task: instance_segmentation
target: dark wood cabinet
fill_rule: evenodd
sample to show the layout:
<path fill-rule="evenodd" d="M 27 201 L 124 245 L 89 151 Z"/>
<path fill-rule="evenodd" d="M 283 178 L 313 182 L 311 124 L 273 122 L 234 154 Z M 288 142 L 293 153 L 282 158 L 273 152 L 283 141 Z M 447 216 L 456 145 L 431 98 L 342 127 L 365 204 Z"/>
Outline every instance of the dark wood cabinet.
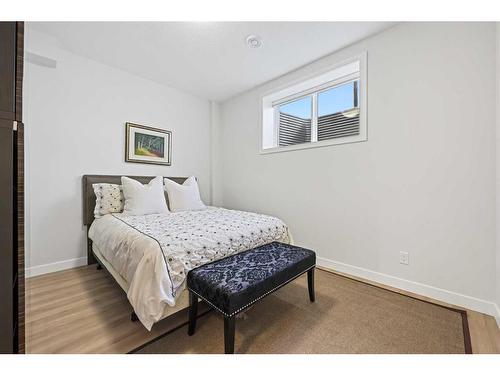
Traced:
<path fill-rule="evenodd" d="M 24 126 L 22 122 L 22 88 L 23 66 L 23 45 L 24 25 L 20 22 L 0 22 L 0 302 L 0 353 L 25 353 L 24 314 Z"/>
<path fill-rule="evenodd" d="M 0 118 L 15 120 L 15 91 L 16 87 L 15 82 L 16 64 L 17 46 L 16 42 L 17 36 L 17 26 L 15 22 L 0 22 Z"/>
<path fill-rule="evenodd" d="M 0 353 L 7 353 L 13 350 L 13 331 L 14 323 L 12 311 L 14 311 L 14 296 L 13 292 L 14 270 L 13 266 L 14 262 L 13 255 L 14 242 L 13 223 L 14 216 L 13 203 L 13 190 L 12 175 L 13 177 L 14 133 L 12 130 L 12 121 L 4 120 L 0 120 L 0 171 L 2 172 L 0 176 L 0 216 L 1 220 L 0 231 L 0 298 L 2 302 L 0 309 Z"/>

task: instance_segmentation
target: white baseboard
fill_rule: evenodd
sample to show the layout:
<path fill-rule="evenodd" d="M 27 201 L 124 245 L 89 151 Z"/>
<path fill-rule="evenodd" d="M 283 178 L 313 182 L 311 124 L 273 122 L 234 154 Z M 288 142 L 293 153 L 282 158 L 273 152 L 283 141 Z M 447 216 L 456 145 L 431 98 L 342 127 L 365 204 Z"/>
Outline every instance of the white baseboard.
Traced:
<path fill-rule="evenodd" d="M 83 266 L 87 264 L 87 257 L 83 257 L 79 258 L 76 258 L 47 264 L 30 267 L 25 270 L 27 278 L 36 276 L 44 274 L 78 267 Z"/>
<path fill-rule="evenodd" d="M 495 318 L 498 326 L 500 329 L 500 309 L 498 305 L 496 303 L 495 306 L 496 310 L 496 314 Z"/>
<path fill-rule="evenodd" d="M 399 278 L 394 276 L 339 262 L 320 257 L 317 257 L 317 264 L 319 266 L 365 279 L 417 294 L 437 300 L 493 316 L 496 320 L 500 328 L 500 310 L 496 304 L 492 302 L 446 290 L 412 281 Z"/>

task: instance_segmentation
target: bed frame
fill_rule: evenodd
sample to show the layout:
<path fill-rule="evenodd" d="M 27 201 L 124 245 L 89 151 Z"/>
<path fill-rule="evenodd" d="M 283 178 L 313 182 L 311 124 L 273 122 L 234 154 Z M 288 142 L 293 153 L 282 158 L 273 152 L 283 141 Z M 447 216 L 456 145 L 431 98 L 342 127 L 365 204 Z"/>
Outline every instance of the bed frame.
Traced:
<path fill-rule="evenodd" d="M 121 185 L 121 175 L 83 175 L 82 178 L 83 206 L 83 223 L 87 228 L 87 235 L 91 224 L 94 220 L 94 212 L 96 200 L 92 184 L 99 183 L 108 183 Z M 98 263 L 92 249 L 92 242 L 87 236 L 87 264 L 89 265 Z M 145 184 L 149 183 L 155 176 L 126 176 Z M 188 177 L 165 177 L 178 183 L 182 184 Z M 168 197 L 165 191 L 165 198 L 168 206 L 169 204 Z"/>

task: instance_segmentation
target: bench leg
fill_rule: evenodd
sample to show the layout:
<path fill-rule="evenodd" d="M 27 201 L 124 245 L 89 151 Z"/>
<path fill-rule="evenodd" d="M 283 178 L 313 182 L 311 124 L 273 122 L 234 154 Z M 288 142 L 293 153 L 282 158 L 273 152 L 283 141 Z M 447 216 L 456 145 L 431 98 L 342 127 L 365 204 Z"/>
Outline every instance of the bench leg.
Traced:
<path fill-rule="evenodd" d="M 311 269 L 307 271 L 308 279 L 308 288 L 310 301 L 313 302 L 315 301 L 314 279 L 314 268 L 311 268 Z"/>
<path fill-rule="evenodd" d="M 196 322 L 198 306 L 198 298 L 195 294 L 190 291 L 189 292 L 189 316 L 188 333 L 189 337 L 195 333 L 196 326 Z"/>
<path fill-rule="evenodd" d="M 234 350 L 235 328 L 235 317 L 234 315 L 230 317 L 224 317 L 224 338 L 225 354 L 234 354 Z"/>

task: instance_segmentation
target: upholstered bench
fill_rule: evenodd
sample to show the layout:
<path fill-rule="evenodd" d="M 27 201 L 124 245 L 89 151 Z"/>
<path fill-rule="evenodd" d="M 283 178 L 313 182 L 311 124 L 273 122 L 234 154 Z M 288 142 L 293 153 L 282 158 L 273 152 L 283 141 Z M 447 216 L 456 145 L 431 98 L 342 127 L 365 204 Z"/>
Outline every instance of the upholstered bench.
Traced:
<path fill-rule="evenodd" d="M 221 259 L 204 265 L 190 271 L 187 276 L 187 287 L 189 291 L 189 321 L 188 334 L 193 335 L 195 331 L 198 301 L 199 297 L 224 315 L 224 330 L 225 354 L 234 353 L 235 315 L 247 308 L 257 301 L 268 295 L 306 272 L 308 273 L 308 283 L 309 297 L 311 302 L 315 301 L 314 286 L 314 270 L 316 262 L 316 256 L 313 251 L 295 246 L 277 242 L 268 244 Z"/>

